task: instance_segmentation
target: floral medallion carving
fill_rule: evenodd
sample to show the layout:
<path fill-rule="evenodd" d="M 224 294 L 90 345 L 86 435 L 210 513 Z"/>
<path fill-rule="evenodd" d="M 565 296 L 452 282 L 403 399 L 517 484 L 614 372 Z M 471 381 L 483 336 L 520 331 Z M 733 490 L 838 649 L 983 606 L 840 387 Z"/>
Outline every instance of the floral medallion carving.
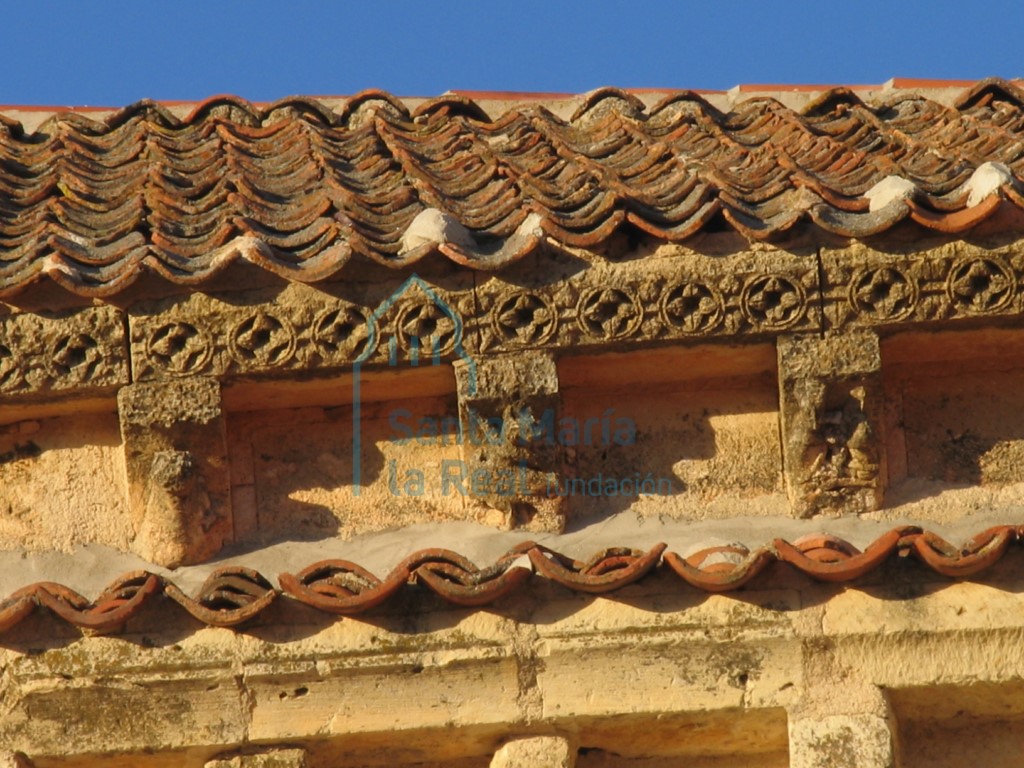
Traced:
<path fill-rule="evenodd" d="M 766 329 L 777 330 L 787 328 L 798 323 L 806 310 L 805 292 L 801 285 L 784 276 L 774 275 L 757 276 L 746 283 L 742 291 L 741 306 L 746 317 L 756 326 Z"/>
<path fill-rule="evenodd" d="M 706 284 L 699 282 L 684 282 L 670 287 L 663 295 L 661 306 L 662 318 L 667 325 L 686 334 L 698 334 L 710 331 L 721 323 L 723 315 L 723 305 L 720 296 Z"/>
<path fill-rule="evenodd" d="M 507 342 L 519 345 L 530 345 L 542 343 L 551 338 L 557 327 L 557 313 L 551 303 L 537 293 L 529 292 L 520 292 L 508 298 L 499 305 L 492 315 L 493 324 L 500 337 Z"/>
<path fill-rule="evenodd" d="M 169 373 L 183 375 L 198 373 L 207 367 L 213 351 L 212 343 L 207 333 L 190 323 L 179 321 L 172 321 L 158 327 L 146 340 L 146 349 L 149 359 Z"/>
<path fill-rule="evenodd" d="M 982 314 L 997 311 L 1007 306 L 1013 298 L 1016 287 L 1012 272 L 998 260 L 993 258 L 974 258 L 960 261 L 953 266 L 948 276 L 946 288 L 950 300 L 955 307 L 972 314 Z"/>
<path fill-rule="evenodd" d="M 580 326 L 588 336 L 610 340 L 624 338 L 634 334 L 639 328 L 643 319 L 643 310 L 634 296 L 624 290 L 616 288 L 597 288 L 583 294 L 577 308 L 577 319 Z"/>
<path fill-rule="evenodd" d="M 295 352 L 296 343 L 295 334 L 290 324 L 267 312 L 257 312 L 238 323 L 232 328 L 229 337 L 229 345 L 232 356 L 240 363 L 250 366 L 255 365 L 271 367 L 281 366 L 289 361 Z"/>
<path fill-rule="evenodd" d="M 876 320 L 900 320 L 913 312 L 918 300 L 918 289 L 915 281 L 900 269 L 886 266 L 861 271 L 855 275 L 850 285 L 849 300 L 854 309 L 859 313 Z"/>
<path fill-rule="evenodd" d="M 440 307 L 430 301 L 405 305 L 401 310 L 397 322 L 397 334 L 404 350 L 417 350 L 418 354 L 428 355 L 444 354 L 452 350 L 460 339 L 461 329 L 454 319 Z"/>
<path fill-rule="evenodd" d="M 50 352 L 50 369 L 53 376 L 67 381 L 82 382 L 90 380 L 103 363 L 103 355 L 98 340 L 86 333 L 80 332 L 60 336 L 52 346 Z"/>
<path fill-rule="evenodd" d="M 350 360 L 356 359 L 365 351 L 368 340 L 367 318 L 363 311 L 351 304 L 340 307 L 327 309 L 319 314 L 313 322 L 313 335 L 318 351 L 326 358 L 340 358 Z"/>

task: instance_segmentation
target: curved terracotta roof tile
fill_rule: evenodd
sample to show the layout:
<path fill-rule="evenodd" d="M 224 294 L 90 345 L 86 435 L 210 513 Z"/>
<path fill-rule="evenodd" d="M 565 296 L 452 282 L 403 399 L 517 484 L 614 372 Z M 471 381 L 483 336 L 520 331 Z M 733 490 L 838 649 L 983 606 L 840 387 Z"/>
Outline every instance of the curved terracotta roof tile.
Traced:
<path fill-rule="evenodd" d="M 619 548 L 602 551 L 586 562 L 579 562 L 539 545 L 529 548 L 529 557 L 537 571 L 546 577 L 564 586 L 577 591 L 598 594 L 612 591 L 639 580 L 657 565 L 667 545 L 663 543 L 654 546 L 646 553 L 630 549 Z"/>
<path fill-rule="evenodd" d="M 709 592 L 723 592 L 737 589 L 758 575 L 777 558 L 769 548 L 761 548 L 750 553 L 744 546 L 707 548 L 684 558 L 673 552 L 664 553 L 664 562 L 681 578 L 696 588 Z"/>
<path fill-rule="evenodd" d="M 177 586 L 170 582 L 164 583 L 164 592 L 199 621 L 212 626 L 225 627 L 235 626 L 253 617 L 264 610 L 277 596 L 276 590 L 262 575 L 251 569 L 239 567 L 230 567 L 217 570 L 205 581 L 195 598 L 187 596 Z"/>
<path fill-rule="evenodd" d="M 910 528 L 897 528 L 878 538 L 863 553 L 845 541 L 832 536 L 822 535 L 803 537 L 792 544 L 782 539 L 776 539 L 774 546 L 779 558 L 816 579 L 823 581 L 841 582 L 856 579 L 878 566 L 894 552 L 899 545 L 911 537 L 920 535 L 920 529 Z"/>
<path fill-rule="evenodd" d="M 279 574 L 280 591 L 253 569 L 233 566 L 214 571 L 194 596 L 187 596 L 170 580 L 141 570 L 119 576 L 94 602 L 67 587 L 47 581 L 29 585 L 0 600 L 0 634 L 15 627 L 38 607 L 45 607 L 72 625 L 94 632 L 116 632 L 161 591 L 205 625 L 231 628 L 260 615 L 280 594 L 327 613 L 353 615 L 377 607 L 411 585 L 421 584 L 450 603 L 471 607 L 483 606 L 524 588 L 533 571 L 573 591 L 595 594 L 610 593 L 640 580 L 662 563 L 683 581 L 700 590 L 713 593 L 739 589 L 777 562 L 784 563 L 814 579 L 829 582 L 850 582 L 865 575 L 893 557 L 913 554 L 937 573 L 953 578 L 967 578 L 993 566 L 1013 543 L 1024 540 L 1024 527 L 993 526 L 957 548 L 934 533 L 905 525 L 883 534 L 862 552 L 847 541 L 824 534 L 804 537 L 792 543 L 778 538 L 772 546 L 751 551 L 739 544 L 707 547 L 683 557 L 659 543 L 645 552 L 627 548 L 606 549 L 583 562 L 529 541 L 512 549 L 490 566 L 481 569 L 460 553 L 440 548 L 417 551 L 393 568 L 383 580 L 349 560 L 318 561 L 295 574 Z"/>
<path fill-rule="evenodd" d="M 76 112 L 54 115 L 30 133 L 10 118 L 0 118 L 0 295 L 10 295 L 47 276 L 74 293 L 95 297 L 114 295 L 147 271 L 184 286 L 201 283 L 239 259 L 296 282 L 323 280 L 357 256 L 398 269 L 438 253 L 472 269 L 497 269 L 525 257 L 547 238 L 565 246 L 598 247 L 626 222 L 665 241 L 682 241 L 719 219 L 752 240 L 775 238 L 803 224 L 846 237 L 874 236 L 908 218 L 936 232 L 958 233 L 977 226 L 1004 203 L 1023 208 L 1020 186 L 1024 173 L 1024 94 L 1012 83 L 990 79 L 972 87 L 951 107 L 913 93 L 899 93 L 869 104 L 845 88 L 824 93 L 798 113 L 767 97 L 750 98 L 725 114 L 695 92 L 675 93 L 650 109 L 633 93 L 606 88 L 588 94 L 569 121 L 536 104 L 493 115 L 466 95 L 446 95 L 410 109 L 383 91 L 363 91 L 332 110 L 314 98 L 289 98 L 260 108 L 236 97 L 212 97 L 181 119 L 161 105 L 140 101 L 100 121 Z M 460 223 L 470 240 L 404 251 L 404 233 L 420 213 L 436 208 Z M 865 194 L 889 176 L 913 185 L 914 195 L 870 210 Z M 982 190 L 975 175 L 987 163 L 1006 171 Z M 531 232 L 521 229 L 531 215 Z"/>

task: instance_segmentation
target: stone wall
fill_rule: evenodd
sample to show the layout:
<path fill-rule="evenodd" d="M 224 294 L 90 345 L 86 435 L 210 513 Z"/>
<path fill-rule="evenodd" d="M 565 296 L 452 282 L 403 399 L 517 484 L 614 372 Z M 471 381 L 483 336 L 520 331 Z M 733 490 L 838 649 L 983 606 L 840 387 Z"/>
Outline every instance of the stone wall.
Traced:
<path fill-rule="evenodd" d="M 878 520 L 951 521 L 973 506 L 1011 514 L 1021 499 L 1018 357 L 1016 251 L 949 242 L 926 251 L 769 249 L 708 254 L 676 246 L 642 249 L 625 260 L 591 253 L 549 253 L 543 269 L 526 261 L 481 282 L 446 269 L 403 281 L 383 272 L 356 282 L 278 285 L 175 295 L 130 290 L 113 306 L 48 309 L 9 306 L 2 328 L 5 367 L 0 463 L 4 486 L 0 539 L 6 547 L 40 548 L 98 542 L 167 565 L 200 562 L 232 542 L 261 545 L 288 538 L 348 537 L 416 522 L 466 520 L 507 529 L 557 531 L 628 511 L 643 518 L 712 519 L 749 515 L 804 518 L 859 515 Z M 628 495 L 561 493 L 609 475 L 632 484 L 651 476 L 659 492 Z M 503 425 L 501 434 L 486 436 L 479 429 L 489 419 Z"/>
<path fill-rule="evenodd" d="M 8 763 L 69 768 L 93 765 L 155 767 L 558 766 L 951 766 L 985 749 L 987 766 L 1017 765 L 1020 752 L 1019 562 L 1002 554 L 1017 543 L 1024 492 L 1020 259 L 1016 245 L 959 241 L 891 248 L 743 246 L 724 236 L 695 247 L 639 245 L 622 253 L 555 250 L 488 277 L 445 266 L 412 278 L 371 270 L 357 280 L 305 285 L 244 278 L 199 292 L 140 285 L 107 304 L 35 299 L 5 306 L 0 327 L 0 545 L 7 553 L 0 611 L 0 747 Z M 385 595 L 379 579 L 402 558 L 384 534 L 410 528 L 417 548 L 438 547 L 443 524 L 459 523 L 458 536 L 535 538 L 529 585 L 476 609 L 452 607 L 410 571 Z M 304 542 L 331 559 L 350 544 L 382 566 L 374 575 L 347 564 L 292 580 L 342 614 L 346 598 L 381 588 L 380 604 L 353 618 L 320 613 L 242 566 Z M 226 554 L 234 569 L 191 597 L 145 573 L 128 578 L 95 602 L 52 582 L 88 545 L 97 568 L 90 585 L 112 583 L 103 563 L 127 562 L 196 583 Z M 464 582 L 454 555 L 429 572 L 472 604 L 490 561 Z M 910 523 L 974 534 L 1000 522 L 1000 536 L 960 547 L 900 526 Z M 651 551 L 651 575 L 602 597 L 589 595 L 639 559 L 632 547 Z M 594 564 L 542 553 L 621 534 Z M 827 536 L 787 541 L 824 530 L 880 545 L 869 553 Z M 236 606 L 259 603 L 235 630 L 215 625 Z M 102 622 L 145 590 L 137 611 L 115 628 Z M 734 589 L 716 596 L 684 584 L 687 567 L 700 572 L 702 590 Z M 544 578 L 559 566 L 577 581 Z M 906 554 L 948 565 L 926 569 Z M 81 618 L 82 633 L 55 616 Z"/>
<path fill-rule="evenodd" d="M 330 618 L 285 601 L 242 631 L 199 627 L 153 606 L 114 637 L 81 637 L 42 614 L 5 636 L 0 658 L 0 744 L 30 756 L 37 767 L 119 766 L 200 768 L 215 759 L 250 761 L 255 753 L 300 749 L 302 757 L 281 765 L 319 767 L 458 765 L 663 766 L 682 763 L 704 766 L 787 765 L 824 766 L 959 765 L 971 753 L 991 766 L 1011 766 L 1019 758 L 1022 673 L 1016 587 L 1022 578 L 1018 562 L 1005 561 L 979 584 L 939 581 L 911 563 L 896 561 L 846 590 L 782 572 L 738 594 L 709 596 L 657 575 L 610 598 L 577 595 L 539 580 L 528 597 L 506 600 L 483 612 L 422 602 L 393 605 L 359 618 Z M 533 750 L 549 756 L 541 762 L 508 762 Z"/>

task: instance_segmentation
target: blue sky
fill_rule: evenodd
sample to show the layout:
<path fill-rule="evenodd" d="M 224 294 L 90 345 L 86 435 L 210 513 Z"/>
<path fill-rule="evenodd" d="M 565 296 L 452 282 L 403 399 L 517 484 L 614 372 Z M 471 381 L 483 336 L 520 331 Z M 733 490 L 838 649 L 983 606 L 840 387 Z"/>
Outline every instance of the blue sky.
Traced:
<path fill-rule="evenodd" d="M 726 89 L 738 83 L 880 83 L 893 76 L 962 79 L 1024 75 L 1019 31 L 1024 23 L 1024 4 L 860 0 L 847 2 L 691 1 L 573 2 L 526 0 L 484 2 L 365 0 L 358 2 L 171 0 L 159 3 L 16 0 L 0 10 L 4 75 L 0 84 L 0 104 L 121 105 L 146 97 L 161 100 L 198 100 L 217 93 L 234 93 L 257 102 L 298 94 L 350 94 L 372 86 L 403 95 L 436 95 L 449 89 L 581 92 L 600 86 Z"/>

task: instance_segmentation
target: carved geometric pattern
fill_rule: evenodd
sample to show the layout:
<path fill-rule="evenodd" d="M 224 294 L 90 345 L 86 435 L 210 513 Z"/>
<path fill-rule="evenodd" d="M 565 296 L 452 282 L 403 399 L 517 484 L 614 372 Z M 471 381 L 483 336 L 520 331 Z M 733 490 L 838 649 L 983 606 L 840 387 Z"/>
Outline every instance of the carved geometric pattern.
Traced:
<path fill-rule="evenodd" d="M 782 329 L 820 330 L 817 294 L 818 272 L 812 258 L 794 259 L 787 270 L 771 274 L 759 269 L 755 259 L 726 257 L 701 264 L 681 260 L 660 260 L 646 264 L 629 264 L 606 270 L 584 271 L 559 283 L 535 284 L 491 278 L 478 286 L 476 298 L 480 320 L 476 324 L 481 352 L 537 347 L 567 347 L 640 344 L 676 339 L 774 333 Z"/>
<path fill-rule="evenodd" d="M 583 296 L 580 302 L 578 312 L 578 320 L 585 333 L 597 338 L 616 339 L 632 335 L 638 329 L 643 317 L 643 312 L 635 297 L 623 290 L 616 288 L 604 288 L 590 291 Z"/>
<path fill-rule="evenodd" d="M 960 308 L 969 313 L 984 313 L 996 311 L 1004 307 L 1012 300 L 1015 290 L 1015 281 L 1010 271 L 997 260 L 992 258 L 976 258 L 963 260 L 954 265 L 950 272 L 947 285 L 948 294 L 952 302 Z"/>
<path fill-rule="evenodd" d="M 400 311 L 397 326 L 399 340 L 404 350 L 414 350 L 425 356 L 448 353 L 460 339 L 460 330 L 451 316 L 440 307 L 428 300 L 405 305 Z"/>
<path fill-rule="evenodd" d="M 102 353 L 98 348 L 100 343 L 89 334 L 80 332 L 59 336 L 51 348 L 50 365 L 55 378 L 73 380 L 77 382 L 88 380 L 102 361 Z"/>
<path fill-rule="evenodd" d="M 150 358 L 170 373 L 182 375 L 201 373 L 209 362 L 212 352 L 212 344 L 208 334 L 198 329 L 191 323 L 175 321 L 160 326 L 148 337 L 146 347 Z"/>
<path fill-rule="evenodd" d="M 353 360 L 359 357 L 364 351 L 368 342 L 367 315 L 357 307 L 350 305 L 325 310 L 318 315 L 313 326 L 313 335 L 321 354 L 328 359 L 339 358 Z"/>
<path fill-rule="evenodd" d="M 1021 312 L 1021 296 L 1016 287 L 1024 271 L 1024 257 L 1011 248 L 1004 248 L 995 252 L 968 246 L 905 255 L 875 252 L 859 245 L 846 250 L 825 251 L 823 262 L 823 300 L 826 318 L 832 327 L 887 325 L 898 323 L 931 322 Z"/>
<path fill-rule="evenodd" d="M 6 395 L 36 395 L 41 392 L 72 389 L 86 390 L 107 389 L 128 383 L 127 346 L 124 336 L 124 325 L 120 311 L 112 307 L 91 307 L 47 316 L 28 312 L 8 315 L 0 318 L 0 393 Z"/>
<path fill-rule="evenodd" d="M 445 287 L 424 284 L 388 304 L 400 282 L 338 284 L 331 292 L 303 285 L 224 296 L 197 293 L 133 305 L 128 315 L 135 380 L 203 374 L 223 378 L 349 367 L 358 359 L 374 365 L 387 363 L 398 347 L 414 365 L 412 350 L 423 360 L 437 348 L 443 357 L 538 348 L 565 349 L 615 347 L 707 339 L 821 331 L 822 327 L 889 326 L 1023 313 L 1024 298 L 1017 285 L 1024 271 L 1024 255 L 1010 247 L 988 250 L 966 244 L 912 253 L 876 252 L 859 243 L 843 249 L 822 249 L 820 263 L 811 254 L 749 253 L 712 257 L 696 254 L 614 263 L 576 271 L 551 282 L 528 270 L 473 281 L 446 277 Z M 0 393 L 9 396 L 57 389 L 117 386 L 126 381 L 124 327 L 119 309 L 92 307 L 56 315 L 13 313 L 0 318 Z"/>
<path fill-rule="evenodd" d="M 133 306 L 130 317 L 133 369 L 137 381 L 170 376 L 205 374 L 221 378 L 237 375 L 280 375 L 289 371 L 346 368 L 359 360 L 386 364 L 397 347 L 408 353 L 402 358 L 428 357 L 438 345 L 443 356 L 451 356 L 462 331 L 449 312 L 469 320 L 474 303 L 463 299 L 462 294 L 431 286 L 429 294 L 414 287 L 390 305 L 395 284 L 351 288 L 345 297 L 336 297 L 312 287 L 294 284 L 280 292 L 255 291 L 237 294 L 192 294 L 184 299 L 169 299 Z M 371 334 L 370 320 L 382 305 L 382 316 L 374 318 L 375 332 Z M 367 348 L 372 338 L 374 349 Z"/>
<path fill-rule="evenodd" d="M 229 337 L 230 347 L 233 357 L 241 363 L 268 367 L 282 365 L 290 359 L 295 349 L 295 334 L 290 323 L 266 312 L 257 312 L 234 326 Z"/>
<path fill-rule="evenodd" d="M 493 315 L 494 325 L 499 334 L 513 344 L 531 345 L 541 343 L 549 339 L 557 327 L 557 313 L 546 299 L 534 292 L 520 292 L 504 301 Z"/>
<path fill-rule="evenodd" d="M 798 284 L 783 276 L 767 275 L 754 278 L 745 285 L 742 297 L 742 305 L 744 312 L 754 325 L 775 330 L 787 328 L 797 323 L 806 309 L 804 293 Z"/>
<path fill-rule="evenodd" d="M 894 320 L 902 318 L 912 312 L 917 302 L 917 289 L 915 281 L 896 267 L 880 267 L 862 271 L 851 284 L 850 301 L 855 310 L 869 317 L 881 320 Z"/>
<path fill-rule="evenodd" d="M 663 295 L 662 310 L 665 322 L 687 334 L 696 334 L 705 332 L 717 326 L 722 320 L 722 303 L 720 297 L 706 284 L 699 282 L 685 282 L 673 287 Z"/>

